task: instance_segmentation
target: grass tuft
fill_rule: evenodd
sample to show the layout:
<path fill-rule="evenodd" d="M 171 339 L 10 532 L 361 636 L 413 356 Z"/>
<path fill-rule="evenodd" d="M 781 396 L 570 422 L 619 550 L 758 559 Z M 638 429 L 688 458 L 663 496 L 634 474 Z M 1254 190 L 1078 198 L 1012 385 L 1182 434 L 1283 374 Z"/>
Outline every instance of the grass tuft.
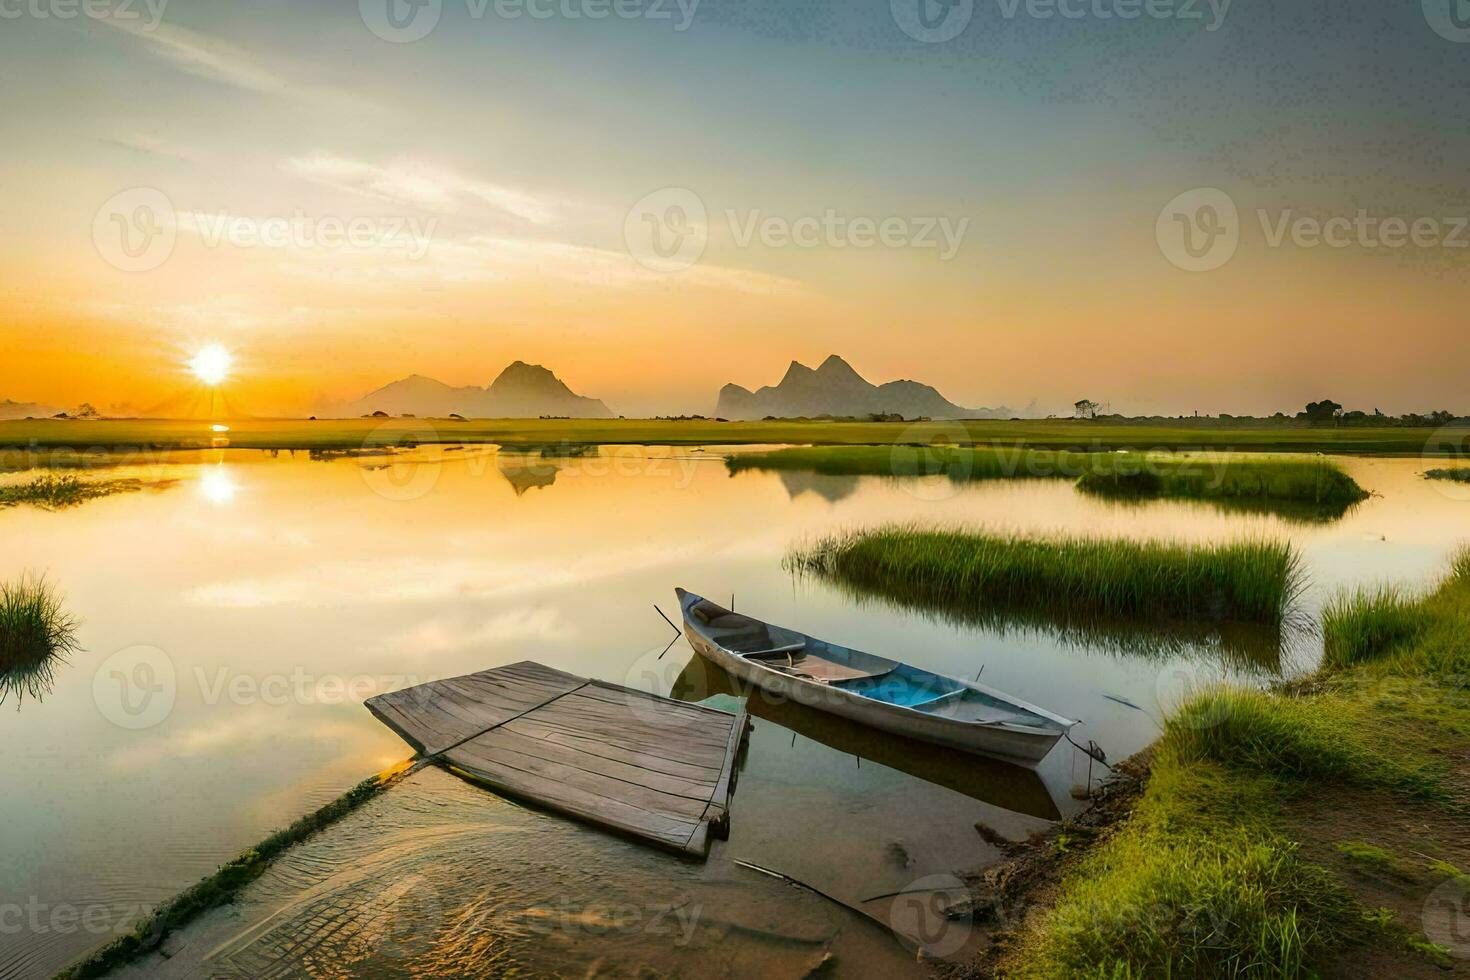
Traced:
<path fill-rule="evenodd" d="M 1264 539 L 1201 545 L 1064 536 L 1028 537 L 1017 534 L 939 530 L 899 525 L 834 535 L 788 554 L 787 566 L 922 609 L 972 616 L 993 609 L 1020 611 L 1043 608 L 1074 616 L 1113 620 L 1195 620 L 1283 624 L 1302 584 L 1300 556 L 1288 542 Z"/>
<path fill-rule="evenodd" d="M 1376 874 L 1408 878 L 1413 876 L 1392 852 L 1376 845 L 1359 841 L 1342 841 L 1337 846 L 1337 850 L 1353 865 L 1365 871 Z"/>
<path fill-rule="evenodd" d="M 1288 697 L 1257 690 L 1222 687 L 1197 695 L 1165 723 L 1164 740 L 1183 762 L 1211 762 L 1242 771 L 1298 780 L 1322 780 L 1392 789 L 1420 798 L 1440 798 L 1445 794 L 1435 773 L 1400 761 L 1374 747 L 1370 736 L 1352 718 L 1345 706 L 1339 710 L 1329 696 Z"/>
<path fill-rule="evenodd" d="M 28 695 L 37 700 L 51 690 L 56 666 L 79 648 L 76 641 L 77 621 L 64 610 L 59 594 L 41 577 L 24 576 L 17 582 L 0 584 L 0 705 L 13 694 L 18 704 Z"/>
<path fill-rule="evenodd" d="M 1349 667 L 1380 658 L 1391 650 L 1413 643 L 1423 634 L 1426 625 L 1416 597 L 1412 597 L 1395 584 L 1339 594 L 1330 601 L 1323 612 L 1324 666 L 1337 669 Z"/>

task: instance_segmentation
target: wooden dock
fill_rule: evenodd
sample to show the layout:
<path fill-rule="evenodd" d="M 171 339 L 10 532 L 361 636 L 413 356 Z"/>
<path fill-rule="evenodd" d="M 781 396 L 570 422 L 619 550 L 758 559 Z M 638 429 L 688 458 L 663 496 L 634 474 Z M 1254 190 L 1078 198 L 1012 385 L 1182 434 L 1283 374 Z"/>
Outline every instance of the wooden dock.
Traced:
<path fill-rule="evenodd" d="M 738 748 L 749 726 L 745 711 L 734 714 L 580 677 L 528 661 L 376 696 L 365 702 L 369 710 L 424 756 L 455 773 L 501 792 L 682 854 L 707 856 L 711 837 L 726 835 Z"/>

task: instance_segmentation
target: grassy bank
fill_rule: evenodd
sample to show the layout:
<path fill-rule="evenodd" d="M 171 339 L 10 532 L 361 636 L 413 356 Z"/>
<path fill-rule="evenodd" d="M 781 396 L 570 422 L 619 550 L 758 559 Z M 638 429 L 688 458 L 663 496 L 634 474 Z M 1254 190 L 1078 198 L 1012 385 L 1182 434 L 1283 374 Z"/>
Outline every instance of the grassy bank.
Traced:
<path fill-rule="evenodd" d="M 1460 467 L 1458 468 L 1437 468 L 1426 471 L 1424 475 L 1429 479 L 1441 480 L 1457 482 L 1470 483 L 1470 467 Z"/>
<path fill-rule="evenodd" d="M 168 935 L 209 910 L 233 901 L 240 890 L 260 876 L 274 859 L 289 848 L 345 816 L 417 768 L 405 763 L 363 781 L 333 801 L 263 840 L 222 865 L 213 873 L 154 910 L 128 934 L 101 947 L 57 975 L 58 980 L 79 980 L 102 976 L 156 949 Z"/>
<path fill-rule="evenodd" d="M 1415 600 L 1389 590 L 1342 598 L 1324 616 L 1329 659 L 1316 677 L 1278 693 L 1221 689 L 1199 695 L 1169 720 L 1156 748 L 1148 784 L 1127 818 L 1072 864 L 1050 906 L 1026 919 L 990 966 L 1002 975 L 1018 977 L 1428 976 L 1456 962 L 1422 930 L 1433 926 L 1433 895 L 1470 863 L 1463 827 L 1470 803 L 1463 767 L 1470 754 L 1470 711 L 1463 694 L 1470 669 L 1470 556 L 1461 555 L 1438 590 Z"/>
<path fill-rule="evenodd" d="M 926 610 L 961 615 L 984 615 L 988 610 L 1020 611 L 1047 609 L 1050 613 L 1104 620 L 1205 620 L 1281 624 L 1301 585 L 1300 557 L 1288 543 L 1268 539 L 1199 545 L 1077 537 L 1045 537 L 893 526 L 828 537 L 791 553 L 787 561 L 795 570 L 817 574 L 865 592 Z"/>
<path fill-rule="evenodd" d="M 51 690 L 56 666 L 79 649 L 76 639 L 77 621 L 65 611 L 59 594 L 44 578 L 27 576 L 17 581 L 0 584 L 0 706 L 12 695 L 18 703 L 27 696 L 38 699 Z"/>
<path fill-rule="evenodd" d="M 84 480 L 74 476 L 47 474 L 19 483 L 0 485 L 0 507 L 28 504 L 52 510 L 76 506 L 91 500 L 120 493 L 134 492 L 144 488 L 144 482 L 138 479 Z"/>
<path fill-rule="evenodd" d="M 218 446 L 269 449 L 351 448 L 367 445 L 443 442 L 486 442 L 507 445 L 549 445 L 569 443 L 680 445 L 795 444 L 888 446 L 939 442 L 1089 451 L 1125 449 L 1152 450 L 1213 449 L 1276 452 L 1419 456 L 1450 441 L 1430 442 L 1436 431 L 1428 428 L 1319 427 L 1294 423 L 1238 425 L 1215 420 L 1120 423 L 1064 420 L 891 423 L 782 420 L 751 422 L 624 420 L 511 419 L 505 420 L 394 419 L 230 420 L 228 433 L 214 433 L 207 421 L 137 420 L 46 420 L 0 421 L 0 449 L 140 450 Z"/>

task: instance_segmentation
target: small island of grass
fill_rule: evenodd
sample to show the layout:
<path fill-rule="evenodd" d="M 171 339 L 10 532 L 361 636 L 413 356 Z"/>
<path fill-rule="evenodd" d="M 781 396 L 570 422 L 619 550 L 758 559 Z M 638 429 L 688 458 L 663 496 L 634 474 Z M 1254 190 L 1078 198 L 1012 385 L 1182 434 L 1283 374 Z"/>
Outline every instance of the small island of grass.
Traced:
<path fill-rule="evenodd" d="M 1301 559 L 1288 542 L 1264 539 L 1201 545 L 1068 536 L 1030 537 L 1017 534 L 931 529 L 915 526 L 893 526 L 830 536 L 787 556 L 789 565 L 798 571 L 814 573 L 856 589 L 928 611 L 966 616 L 994 609 L 1022 612 L 1043 608 L 1075 617 L 1146 621 L 1197 620 L 1282 624 L 1301 586 Z"/>
<path fill-rule="evenodd" d="M 0 583 L 0 705 L 13 695 L 18 704 L 27 696 L 38 700 L 51 690 L 56 666 L 77 650 L 75 619 L 65 612 L 60 597 L 44 578 L 26 576 L 14 583 Z"/>
<path fill-rule="evenodd" d="M 0 485 L 0 507 L 28 504 L 51 510 L 73 507 L 94 499 L 120 493 L 134 492 L 143 489 L 147 484 L 139 479 L 85 480 L 69 475 L 45 474 L 24 482 Z"/>

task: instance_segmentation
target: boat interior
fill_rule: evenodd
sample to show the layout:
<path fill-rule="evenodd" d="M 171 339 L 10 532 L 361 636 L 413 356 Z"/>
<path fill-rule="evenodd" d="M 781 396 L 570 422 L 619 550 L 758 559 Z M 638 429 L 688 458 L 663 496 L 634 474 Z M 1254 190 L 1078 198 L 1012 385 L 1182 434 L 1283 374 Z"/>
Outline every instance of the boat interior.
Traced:
<path fill-rule="evenodd" d="M 710 638 L 724 649 L 773 670 L 832 686 L 875 701 L 929 712 L 953 709 L 961 701 L 967 701 L 966 720 L 1034 725 L 1039 719 L 988 697 L 959 681 L 849 648 L 831 645 L 729 610 L 704 598 L 690 606 L 688 613 L 702 625 Z"/>

